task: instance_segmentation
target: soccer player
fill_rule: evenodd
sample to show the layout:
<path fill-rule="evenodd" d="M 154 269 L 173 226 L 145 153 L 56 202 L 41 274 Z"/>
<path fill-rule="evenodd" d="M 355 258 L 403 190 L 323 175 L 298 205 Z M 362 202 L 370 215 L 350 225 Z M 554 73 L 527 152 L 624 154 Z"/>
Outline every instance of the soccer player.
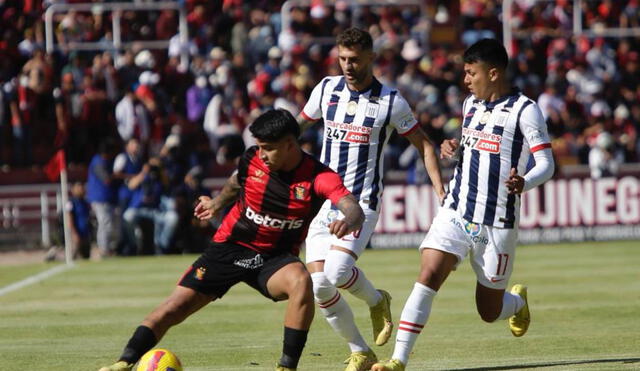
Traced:
<path fill-rule="evenodd" d="M 376 56 L 372 49 L 372 37 L 366 32 L 356 28 L 349 28 L 337 36 L 337 43 L 339 64 L 344 75 L 326 77 L 315 87 L 298 120 L 303 130 L 322 118 L 324 122 L 324 138 L 321 160 L 339 174 L 346 186 L 358 200 L 365 213 L 365 220 L 362 229 L 344 237 L 332 236 L 328 227 L 334 220 L 339 220 L 342 216 L 330 203 L 326 202 L 312 223 L 306 241 L 306 262 L 312 278 L 315 300 L 332 328 L 347 341 L 351 353 L 346 371 L 368 370 L 377 359 L 355 325 L 353 313 L 337 288 L 346 290 L 366 303 L 370 308 L 374 342 L 378 345 L 383 345 L 388 341 L 393 327 L 390 309 L 390 295 L 385 291 L 375 289 L 373 285 L 355 264 L 368 243 L 377 223 L 383 184 L 383 149 L 394 129 L 418 149 L 422 156 L 438 197 L 443 200 L 444 193 L 435 149 L 415 119 L 409 106 L 398 91 L 382 84 L 373 76 L 373 63 Z"/>
<path fill-rule="evenodd" d="M 266 297 L 275 301 L 288 300 L 284 324 L 284 342 L 282 354 L 275 371 L 295 370 L 305 343 L 314 312 L 311 278 L 304 265 L 297 256 L 310 224 L 325 199 L 329 200 L 345 215 L 344 219 L 333 221 L 329 226 L 330 232 L 340 238 L 360 228 L 364 219 L 363 211 L 352 194 L 346 189 L 338 175 L 320 162 L 302 151 L 297 139 L 300 133 L 297 121 L 287 110 L 270 110 L 258 117 L 250 128 L 258 145 L 248 149 L 240 161 L 237 172 L 233 174 L 215 199 L 201 196 L 193 214 L 201 220 L 212 219 L 234 200 L 233 207 L 223 220 L 209 247 L 187 270 L 170 296 L 144 319 L 127 344 L 118 362 L 100 371 L 117 371 L 130 370 L 143 354 L 154 347 L 171 326 L 179 324 L 189 316 L 212 301 L 221 298 L 233 286 L 239 282 L 245 282 Z"/>
<path fill-rule="evenodd" d="M 469 254 L 477 278 L 476 293 L 476 306 L 482 320 L 489 322 L 508 319 L 511 331 L 517 337 L 526 334 L 530 321 L 526 286 L 515 284 L 509 292 L 505 291 L 513 268 L 517 238 L 520 200 L 521 193 L 540 185 L 553 176 L 554 166 L 550 142 L 544 118 L 536 103 L 511 87 L 507 76 L 508 56 L 502 44 L 494 39 L 483 39 L 469 47 L 463 55 L 465 77 L 464 82 L 472 93 L 463 103 L 462 141 L 448 140 L 441 145 L 441 157 L 452 158 L 460 147 L 460 154 L 444 205 L 438 212 L 428 233 L 421 245 L 421 271 L 401 315 L 394 352 L 390 361 L 376 364 L 371 369 L 375 371 L 392 371 L 405 370 L 409 355 L 418 336 L 427 322 L 435 295 L 452 270 Z M 526 172 L 530 154 L 535 158 L 535 166 Z"/>

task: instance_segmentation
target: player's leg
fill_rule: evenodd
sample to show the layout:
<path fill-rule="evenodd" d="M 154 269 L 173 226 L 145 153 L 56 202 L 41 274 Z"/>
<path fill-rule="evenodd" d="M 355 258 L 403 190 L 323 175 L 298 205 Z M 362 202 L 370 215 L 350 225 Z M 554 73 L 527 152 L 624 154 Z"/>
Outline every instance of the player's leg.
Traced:
<path fill-rule="evenodd" d="M 514 336 L 521 336 L 527 331 L 530 319 L 525 286 L 515 284 L 511 292 L 505 291 L 512 272 L 515 259 L 515 250 L 517 238 L 516 230 L 482 226 L 483 230 L 474 246 L 472 264 L 478 280 L 476 288 L 476 303 L 478 312 L 484 321 L 491 322 L 498 320 L 510 319 L 510 326 Z"/>
<path fill-rule="evenodd" d="M 374 342 L 380 346 L 386 344 L 393 330 L 393 325 L 390 307 L 391 296 L 385 290 L 377 290 L 362 270 L 356 266 L 356 261 L 364 251 L 374 231 L 378 216 L 376 211 L 365 208 L 365 221 L 360 231 L 346 236 L 341 239 L 332 238 L 332 246 L 326 257 L 324 271 L 329 281 L 337 287 L 348 291 L 356 297 L 366 302 L 370 309 Z"/>
<path fill-rule="evenodd" d="M 311 278 L 301 261 L 297 261 L 286 265 L 277 270 L 267 281 L 267 289 L 270 296 L 276 300 L 283 300 L 288 299 L 284 322 L 284 338 L 282 355 L 278 364 L 285 369 L 296 369 L 307 339 L 307 335 L 314 315 L 314 304 Z"/>
<path fill-rule="evenodd" d="M 171 295 L 144 319 L 140 326 L 137 327 L 124 349 L 122 354 L 116 364 L 106 367 L 101 368 L 100 371 L 114 371 L 129 370 L 143 355 L 157 344 L 170 327 L 180 323 L 190 315 L 209 303 L 216 298 L 214 296 L 206 295 L 187 287 L 177 286 Z"/>
<path fill-rule="evenodd" d="M 418 278 L 404 307 L 400 318 L 393 355 L 389 361 L 375 364 L 371 369 L 375 371 L 393 371 L 404 370 L 408 362 L 409 356 L 419 335 L 428 321 L 433 301 L 438 291 L 449 275 L 466 255 L 470 247 L 469 241 L 460 222 L 460 217 L 453 211 L 446 209 L 441 209 L 434 220 L 429 232 L 420 247 L 421 257 L 421 268 Z"/>

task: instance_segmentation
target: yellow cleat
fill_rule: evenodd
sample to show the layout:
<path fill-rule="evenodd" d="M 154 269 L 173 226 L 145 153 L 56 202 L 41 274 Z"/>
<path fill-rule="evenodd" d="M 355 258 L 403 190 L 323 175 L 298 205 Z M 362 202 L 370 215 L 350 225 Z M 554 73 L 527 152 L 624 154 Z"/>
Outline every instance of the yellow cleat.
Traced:
<path fill-rule="evenodd" d="M 372 324 L 374 343 L 379 346 L 386 344 L 390 337 L 393 329 L 393 325 L 390 306 L 391 296 L 386 290 L 378 290 L 382 297 L 379 303 L 370 308 L 370 316 Z"/>
<path fill-rule="evenodd" d="M 101 371 L 131 371 L 133 367 L 133 364 L 130 364 L 125 361 L 119 361 L 112 365 L 103 367 L 98 370 Z"/>
<path fill-rule="evenodd" d="M 369 371 L 372 365 L 377 362 L 377 358 L 375 354 L 372 350 L 365 352 L 353 352 L 347 360 L 348 364 L 344 371 Z"/>
<path fill-rule="evenodd" d="M 371 368 L 371 371 L 404 371 L 405 369 L 405 365 L 400 361 L 396 359 L 392 359 L 387 361 L 374 364 Z"/>
<path fill-rule="evenodd" d="M 282 366 L 278 364 L 275 369 L 275 371 L 296 371 L 296 369 L 294 368 L 290 368 Z"/>
<path fill-rule="evenodd" d="M 513 335 L 517 337 L 523 336 L 527 331 L 531 320 L 527 296 L 527 287 L 519 284 L 517 284 L 512 287 L 510 292 L 513 294 L 518 295 L 524 300 L 525 304 L 516 314 L 509 318 L 509 323 L 510 329 Z"/>

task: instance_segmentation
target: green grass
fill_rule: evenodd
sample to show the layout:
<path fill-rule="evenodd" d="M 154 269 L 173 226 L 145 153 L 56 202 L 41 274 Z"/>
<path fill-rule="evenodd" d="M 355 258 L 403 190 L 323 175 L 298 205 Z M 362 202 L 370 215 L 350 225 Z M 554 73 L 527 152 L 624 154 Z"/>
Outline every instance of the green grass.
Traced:
<path fill-rule="evenodd" d="M 533 320 L 529 332 L 522 338 L 512 338 L 506 322 L 485 324 L 475 312 L 474 295 L 475 279 L 467 259 L 450 277 L 436 298 L 429 322 L 418 341 L 408 370 L 497 370 L 520 369 L 563 370 L 627 370 L 640 369 L 640 241 L 520 247 L 512 282 L 527 283 Z M 169 293 L 181 273 L 197 257 L 193 256 L 116 259 L 100 262 L 82 262 L 76 267 L 46 280 L 0 297 L 0 357 L 3 361 L 3 370 L 63 370 L 94 371 L 104 364 L 112 363 L 141 319 Z M 222 300 L 209 305 L 169 332 L 159 345 L 175 352 L 181 359 L 187 371 L 220 370 L 272 370 L 281 350 L 284 303 L 272 303 L 244 285 L 237 285 Z M 359 264 L 372 281 L 393 294 L 392 308 L 396 321 L 418 273 L 419 257 L 416 250 L 366 251 Z M 348 355 L 348 349 L 317 312 L 299 370 L 343 370 L 342 362 Z M 38 264 L 21 267 L 0 267 L 0 285 L 5 285 L 52 266 Z M 367 340 L 371 338 L 368 309 L 347 293 L 358 323 Z M 380 358 L 388 358 L 394 348 L 392 342 L 375 350 Z"/>

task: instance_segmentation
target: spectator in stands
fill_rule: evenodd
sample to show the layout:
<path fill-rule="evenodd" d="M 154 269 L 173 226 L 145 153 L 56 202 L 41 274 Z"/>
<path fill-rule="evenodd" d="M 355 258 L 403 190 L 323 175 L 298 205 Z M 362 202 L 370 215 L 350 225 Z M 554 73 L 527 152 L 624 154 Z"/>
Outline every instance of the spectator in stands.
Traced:
<path fill-rule="evenodd" d="M 113 160 L 117 153 L 117 148 L 114 140 L 108 137 L 100 142 L 98 153 L 94 155 L 88 169 L 87 196 L 97 220 L 97 244 L 102 257 L 107 257 L 112 255 L 115 251 L 114 226 L 115 215 L 114 210 L 116 203 L 116 189 L 113 174 Z"/>
<path fill-rule="evenodd" d="M 167 175 L 159 158 L 151 158 L 143 167 L 142 171 L 130 179 L 127 185 L 132 192 L 132 198 L 123 216 L 126 232 L 130 240 L 136 241 L 135 229 L 141 221 L 151 222 L 153 226 L 154 253 L 159 254 L 165 254 L 173 252 L 172 245 L 176 227 L 178 223 L 178 215 L 175 209 L 175 201 L 167 195 L 168 182 Z M 144 246 L 138 245 L 138 251 L 145 251 Z"/>
<path fill-rule="evenodd" d="M 123 215 L 130 203 L 133 195 L 133 191 L 129 187 L 130 180 L 142 171 L 144 162 L 142 157 L 140 142 L 135 138 L 131 138 L 126 142 L 124 152 L 119 153 L 114 161 L 113 172 L 118 188 L 117 213 L 120 229 L 119 239 L 117 250 L 120 255 L 135 255 L 137 250 L 134 240 L 129 239 L 130 235 L 126 231 L 123 221 Z"/>

